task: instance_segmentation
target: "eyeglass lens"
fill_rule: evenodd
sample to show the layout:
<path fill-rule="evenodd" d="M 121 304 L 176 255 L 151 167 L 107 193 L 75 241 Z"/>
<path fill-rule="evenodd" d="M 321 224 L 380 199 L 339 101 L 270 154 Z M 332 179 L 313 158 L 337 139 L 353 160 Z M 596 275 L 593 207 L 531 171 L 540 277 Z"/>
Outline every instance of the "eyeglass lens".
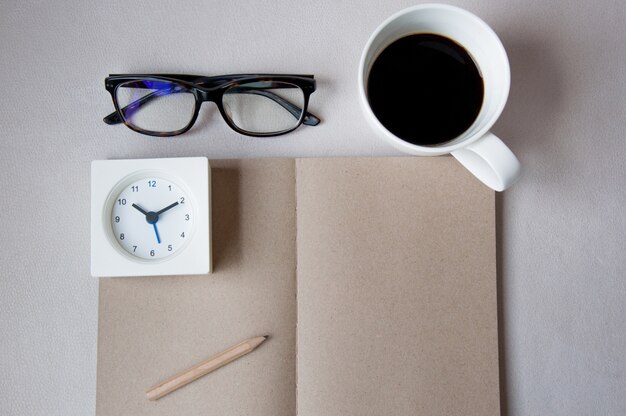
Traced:
<path fill-rule="evenodd" d="M 120 84 L 116 90 L 116 99 L 121 113 L 126 122 L 140 129 L 155 132 L 174 132 L 186 127 L 192 119 L 195 109 L 195 98 L 192 92 L 182 85 L 167 81 L 139 80 Z"/>
<path fill-rule="evenodd" d="M 232 86 L 225 91 L 222 99 L 222 103 L 226 114 L 233 124 L 240 129 L 251 133 L 262 134 L 283 132 L 297 127 L 301 119 L 305 101 L 304 91 L 298 86 L 290 83 L 279 81 L 257 81 Z"/>

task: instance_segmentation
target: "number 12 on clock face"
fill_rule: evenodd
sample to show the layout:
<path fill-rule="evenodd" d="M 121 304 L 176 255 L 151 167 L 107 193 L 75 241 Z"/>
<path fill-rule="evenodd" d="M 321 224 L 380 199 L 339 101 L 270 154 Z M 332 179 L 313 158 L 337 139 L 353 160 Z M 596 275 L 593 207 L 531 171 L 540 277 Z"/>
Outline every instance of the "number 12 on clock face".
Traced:
<path fill-rule="evenodd" d="M 111 225 L 114 237 L 122 248 L 131 255 L 146 260 L 162 259 L 172 255 L 185 246 L 191 235 L 193 228 L 193 202 L 183 189 L 175 183 L 166 179 L 158 177 L 147 177 L 135 181 L 124 187 L 114 200 L 111 212 Z"/>

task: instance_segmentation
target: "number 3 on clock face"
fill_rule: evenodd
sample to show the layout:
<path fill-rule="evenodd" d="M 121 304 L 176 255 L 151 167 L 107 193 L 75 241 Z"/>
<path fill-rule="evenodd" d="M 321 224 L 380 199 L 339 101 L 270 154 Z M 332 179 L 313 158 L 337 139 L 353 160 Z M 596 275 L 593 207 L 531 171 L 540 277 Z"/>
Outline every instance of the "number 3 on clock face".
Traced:
<path fill-rule="evenodd" d="M 175 183 L 160 177 L 146 177 L 130 183 L 122 189 L 113 202 L 111 213 L 111 227 L 113 235 L 121 247 L 132 256 L 147 260 L 162 259 L 172 255 L 185 246 L 191 235 L 193 228 L 193 202 L 185 191 Z"/>

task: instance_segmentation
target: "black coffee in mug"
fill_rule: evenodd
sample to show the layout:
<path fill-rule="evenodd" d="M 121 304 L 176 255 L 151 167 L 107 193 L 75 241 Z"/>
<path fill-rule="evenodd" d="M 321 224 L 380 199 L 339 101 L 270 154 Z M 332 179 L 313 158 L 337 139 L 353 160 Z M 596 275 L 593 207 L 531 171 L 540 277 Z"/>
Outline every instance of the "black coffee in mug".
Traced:
<path fill-rule="evenodd" d="M 367 82 L 367 94 L 370 107 L 379 121 L 394 135 L 412 144 L 426 146 L 443 144 L 457 137 L 471 126 L 479 114 L 483 102 L 484 86 L 480 72 L 469 53 L 460 45 L 449 38 L 434 34 L 412 34 L 396 40 L 384 49 L 373 63 Z"/>

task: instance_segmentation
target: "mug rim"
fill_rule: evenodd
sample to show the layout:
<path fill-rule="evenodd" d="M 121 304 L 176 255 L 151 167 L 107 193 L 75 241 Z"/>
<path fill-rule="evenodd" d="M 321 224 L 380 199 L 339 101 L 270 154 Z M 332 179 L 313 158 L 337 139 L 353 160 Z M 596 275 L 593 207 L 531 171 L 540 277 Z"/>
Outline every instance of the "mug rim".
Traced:
<path fill-rule="evenodd" d="M 465 147 L 474 142 L 486 134 L 499 118 L 507 102 L 510 89 L 510 66 L 507 54 L 500 39 L 493 29 L 479 17 L 469 11 L 459 7 L 446 4 L 434 3 L 426 3 L 409 7 L 401 10 L 388 17 L 371 34 L 362 52 L 359 64 L 358 80 L 360 101 L 369 121 L 397 147 L 406 152 L 418 155 L 437 155 L 446 154 L 458 149 Z M 439 145 L 427 146 L 411 143 L 393 134 L 383 125 L 372 111 L 366 92 L 365 62 L 373 43 L 384 29 L 400 17 L 423 9 L 436 9 L 450 11 L 462 14 L 466 17 L 472 19 L 495 40 L 497 51 L 503 58 L 506 66 L 505 83 L 505 91 L 501 91 L 503 97 L 498 104 L 491 117 L 486 120 L 480 128 L 469 136 L 464 137 L 470 128 L 448 142 Z M 386 47 L 397 39 L 393 39 Z"/>

